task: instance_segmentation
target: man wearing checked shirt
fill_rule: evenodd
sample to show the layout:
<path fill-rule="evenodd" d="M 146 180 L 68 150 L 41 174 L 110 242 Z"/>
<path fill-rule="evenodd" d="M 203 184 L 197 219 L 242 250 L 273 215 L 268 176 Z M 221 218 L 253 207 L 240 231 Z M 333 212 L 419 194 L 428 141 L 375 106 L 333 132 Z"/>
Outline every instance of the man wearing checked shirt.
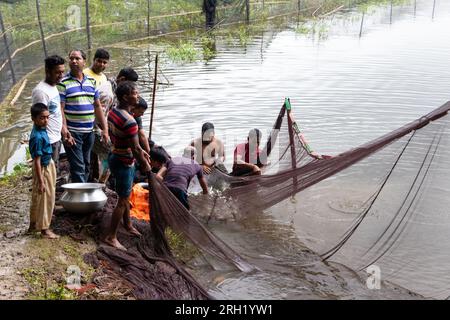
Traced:
<path fill-rule="evenodd" d="M 83 73 L 86 62 L 86 54 L 81 50 L 72 50 L 69 54 L 69 63 L 70 71 L 61 81 L 58 85 L 61 102 L 61 108 L 64 115 L 63 120 L 62 135 L 70 166 L 71 182 L 86 182 L 89 176 L 90 160 L 90 156 L 94 141 L 94 121 L 97 120 L 102 130 L 102 140 L 105 144 L 109 142 L 108 129 L 106 120 L 100 104 L 99 93 L 96 88 L 96 83 L 94 79 L 87 76 Z"/>

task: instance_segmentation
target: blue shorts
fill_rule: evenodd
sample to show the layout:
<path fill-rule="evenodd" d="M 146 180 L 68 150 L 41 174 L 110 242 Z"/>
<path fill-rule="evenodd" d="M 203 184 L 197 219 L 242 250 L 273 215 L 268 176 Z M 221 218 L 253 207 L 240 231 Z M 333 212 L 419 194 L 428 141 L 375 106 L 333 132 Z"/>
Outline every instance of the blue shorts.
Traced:
<path fill-rule="evenodd" d="M 135 165 L 129 166 L 120 161 L 116 155 L 110 154 L 108 158 L 108 162 L 110 170 L 114 177 L 115 181 L 115 190 L 120 198 L 128 198 L 130 195 L 132 190 L 134 177 L 135 173 Z"/>

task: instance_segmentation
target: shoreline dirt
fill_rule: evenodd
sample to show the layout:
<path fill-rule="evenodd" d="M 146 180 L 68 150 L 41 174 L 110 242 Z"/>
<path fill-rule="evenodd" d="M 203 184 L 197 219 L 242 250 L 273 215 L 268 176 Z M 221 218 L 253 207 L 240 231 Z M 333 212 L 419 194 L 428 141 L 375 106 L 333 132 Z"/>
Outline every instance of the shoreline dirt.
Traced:
<path fill-rule="evenodd" d="M 0 262 L 0 300 L 30 299 L 203 299 L 207 297 L 193 279 L 172 259 L 155 257 L 151 241 L 130 237 L 121 226 L 119 230 L 119 239 L 129 250 L 125 253 L 103 244 L 100 239 L 109 226 L 110 216 L 117 200 L 116 194 L 107 188 L 108 201 L 101 212 L 81 216 L 68 214 L 60 207 L 56 206 L 51 228 L 62 237 L 56 240 L 43 239 L 39 234 L 25 234 L 28 228 L 31 179 L 25 175 L 14 178 L 8 185 L 2 183 L 1 199 L 5 200 L 0 203 L 0 254 L 2 258 Z M 80 273 L 81 288 L 74 290 L 68 289 L 67 284 L 71 277 Z M 135 227 L 143 234 L 149 238 L 150 224 L 134 220 Z M 145 256 L 138 251 L 141 246 L 145 251 Z M 62 194 L 57 192 L 57 199 Z"/>

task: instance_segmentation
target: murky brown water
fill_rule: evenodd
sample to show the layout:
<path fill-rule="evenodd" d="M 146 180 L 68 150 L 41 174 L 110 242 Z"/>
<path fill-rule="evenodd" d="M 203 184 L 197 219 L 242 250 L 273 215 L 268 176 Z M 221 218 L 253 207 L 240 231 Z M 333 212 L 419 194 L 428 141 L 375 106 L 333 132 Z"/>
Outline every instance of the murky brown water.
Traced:
<path fill-rule="evenodd" d="M 251 38 L 247 46 L 216 36 L 216 56 L 209 61 L 184 64 L 163 64 L 162 71 L 172 85 L 158 91 L 153 137 L 173 154 L 181 153 L 183 147 L 199 134 L 201 124 L 206 121 L 214 122 L 218 136 L 225 140 L 228 156 L 236 144 L 244 139 L 250 127 L 260 127 L 266 134 L 271 127 L 285 96 L 290 97 L 296 117 L 314 149 L 325 154 L 335 154 L 356 146 L 392 130 L 428 112 L 449 100 L 450 84 L 450 41 L 448 35 L 450 28 L 450 3 L 439 0 L 432 20 L 432 0 L 419 0 L 415 17 L 412 4 L 394 8 L 392 24 L 389 24 L 389 7 L 374 9 L 365 18 L 365 29 L 359 39 L 360 14 L 351 12 L 328 19 L 321 35 L 302 34 L 295 31 L 299 24 L 294 19 L 276 31 L 262 31 Z M 323 264 L 315 254 L 308 252 L 303 244 L 319 251 L 338 237 L 343 229 L 329 221 L 353 220 L 351 214 L 323 217 L 319 214 L 308 216 L 300 205 L 302 198 L 320 189 L 320 185 L 299 195 L 296 200 L 289 200 L 266 212 L 261 219 L 245 221 L 243 225 L 215 224 L 210 227 L 241 253 L 264 263 L 266 271 L 245 275 L 228 270 L 217 263 L 215 272 L 199 261 L 195 272 L 204 283 L 208 283 L 214 296 L 226 298 L 345 298 L 396 297 L 389 290 L 378 293 L 368 291 L 354 273 L 337 264 Z M 427 190 L 430 195 L 416 215 L 414 222 L 401 243 L 406 244 L 388 259 L 383 259 L 382 272 L 385 278 L 426 296 L 444 298 L 450 294 L 450 280 L 446 274 L 449 226 L 448 204 L 443 200 L 450 190 L 450 185 L 441 178 L 441 186 Z M 22 114 L 16 115 L 20 127 L 1 134 L 0 169 L 3 173 L 25 158 L 25 149 L 17 143 L 23 134 L 29 132 L 28 107 L 33 79 L 30 88 L 20 102 Z M 138 48 L 113 49 L 112 74 L 131 59 L 141 75 L 149 74 L 146 62 L 147 44 L 140 44 Z M 348 250 L 336 257 L 335 261 L 356 268 L 352 254 L 359 252 L 356 240 Z M 359 183 L 357 190 L 368 190 L 374 186 Z M 440 177 L 449 177 L 444 160 Z M 374 238 L 379 230 L 362 229 Z M 142 94 L 150 100 L 150 91 L 142 86 Z M 145 114 L 144 125 L 149 126 L 149 114 Z M 225 164 L 231 168 L 231 155 Z M 320 204 L 313 212 L 320 212 Z M 374 216 L 372 223 L 380 220 Z"/>

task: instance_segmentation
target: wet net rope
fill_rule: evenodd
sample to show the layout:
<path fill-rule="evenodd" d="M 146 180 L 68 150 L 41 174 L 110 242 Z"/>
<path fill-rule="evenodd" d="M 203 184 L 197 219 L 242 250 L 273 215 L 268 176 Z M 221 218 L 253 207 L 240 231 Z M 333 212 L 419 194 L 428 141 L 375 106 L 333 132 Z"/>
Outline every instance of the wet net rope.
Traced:
<path fill-rule="evenodd" d="M 365 201 L 367 209 L 355 219 L 352 225 L 344 234 L 341 240 L 322 255 L 326 260 L 336 253 L 353 235 L 372 208 L 404 153 L 410 147 L 410 143 L 416 134 L 431 123 L 447 115 L 450 108 L 449 102 L 420 118 L 407 124 L 402 127 L 358 147 L 331 158 L 319 160 L 311 156 L 311 150 L 302 138 L 301 133 L 290 112 L 290 102 L 287 98 L 280 111 L 264 149 L 268 162 L 265 172 L 262 176 L 234 177 L 214 169 L 213 174 L 227 185 L 222 192 L 215 194 L 213 198 L 193 197 L 190 201 L 193 208 L 191 213 L 185 209 L 166 187 L 150 176 L 151 191 L 151 222 L 154 235 L 159 252 L 170 255 L 170 250 L 165 239 L 164 231 L 167 226 L 184 235 L 205 252 L 224 261 L 230 262 L 242 271 L 249 271 L 255 268 L 244 260 L 240 255 L 204 227 L 201 221 L 194 216 L 202 212 L 210 217 L 220 211 L 229 211 L 238 219 L 260 212 L 275 205 L 320 182 L 341 172 L 389 145 L 410 134 L 409 139 L 400 152 L 397 151 L 396 162 L 390 164 L 390 170 L 378 190 Z M 442 129 L 428 145 L 428 149 L 410 189 L 405 198 L 411 198 L 408 205 L 403 202 L 388 227 L 395 226 L 391 236 L 397 233 L 404 218 L 418 194 L 433 160 L 443 133 Z M 394 226 L 394 222 L 403 209 L 403 218 Z M 375 246 L 386 233 L 385 230 L 371 246 Z M 387 251 L 390 247 L 383 243 L 382 247 Z M 278 153 L 273 152 L 278 142 Z M 375 261 L 386 252 L 381 252 Z M 391 245 L 396 241 L 390 241 Z"/>

